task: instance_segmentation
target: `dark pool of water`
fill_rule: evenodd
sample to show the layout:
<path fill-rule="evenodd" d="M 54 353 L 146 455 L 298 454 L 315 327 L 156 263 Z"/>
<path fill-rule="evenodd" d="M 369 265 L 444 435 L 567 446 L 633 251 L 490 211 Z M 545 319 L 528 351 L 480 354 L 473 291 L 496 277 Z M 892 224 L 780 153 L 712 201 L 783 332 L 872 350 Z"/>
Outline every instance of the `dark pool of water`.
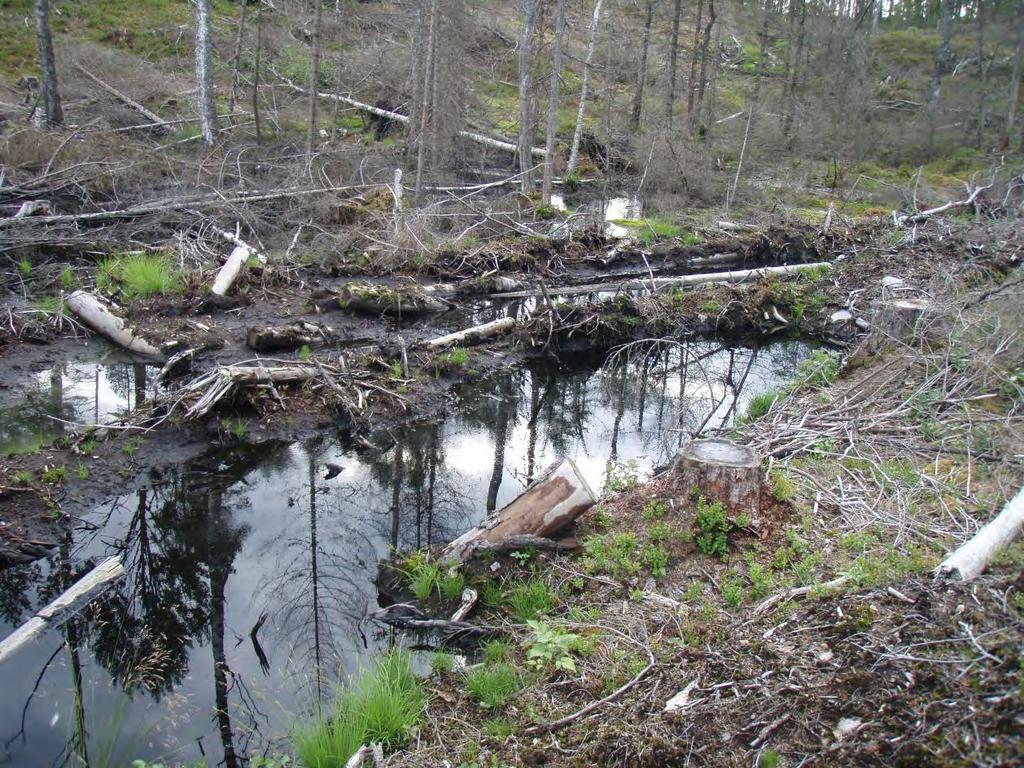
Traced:
<path fill-rule="evenodd" d="M 124 558 L 128 577 L 64 630 L 49 633 L 0 668 L 0 762 L 15 765 L 57 765 L 86 750 L 93 765 L 127 765 L 135 758 L 181 761 L 207 756 L 208 765 L 237 764 L 241 757 L 283 745 L 289 725 L 331 694 L 332 685 L 389 642 L 388 633 L 363 619 L 377 604 L 374 582 L 379 561 L 391 552 L 446 542 L 519 493 L 531 477 L 562 455 L 573 458 L 596 490 L 602 487 L 609 463 L 627 463 L 641 476 L 668 461 L 691 430 L 728 424 L 753 395 L 785 381 L 811 350 L 801 342 L 781 342 L 756 351 L 702 342 L 668 348 L 657 356 L 620 358 L 617 365 L 581 360 L 559 367 L 518 368 L 462 389 L 446 420 L 398 428 L 376 438 L 377 448 L 356 448 L 342 436 L 325 436 L 307 441 L 217 450 L 166 473 L 147 477 L 144 489 L 84 511 L 55 554 L 43 561 L 0 573 L 0 636 L 5 635 L 101 558 L 118 552 Z"/>

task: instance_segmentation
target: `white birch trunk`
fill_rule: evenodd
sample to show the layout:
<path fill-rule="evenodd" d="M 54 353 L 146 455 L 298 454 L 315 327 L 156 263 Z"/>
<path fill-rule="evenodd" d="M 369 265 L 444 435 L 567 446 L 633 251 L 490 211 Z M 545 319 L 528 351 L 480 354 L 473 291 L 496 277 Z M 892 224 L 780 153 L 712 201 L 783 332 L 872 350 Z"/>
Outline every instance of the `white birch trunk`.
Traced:
<path fill-rule="evenodd" d="M 582 136 L 589 77 L 596 41 L 599 18 L 603 0 L 596 0 L 590 27 L 588 45 L 582 77 L 580 98 L 575 129 L 566 171 L 566 175 L 574 173 L 578 160 L 579 146 Z"/>
<path fill-rule="evenodd" d="M 565 22 L 565 0 L 557 0 L 554 48 L 552 60 L 552 70 L 550 79 L 547 123 L 541 205 L 550 206 L 552 190 L 554 155 L 554 150 L 557 128 L 557 114 L 559 102 L 559 83 L 561 75 L 562 61 L 562 50 Z"/>
<path fill-rule="evenodd" d="M 938 567 L 937 573 L 966 581 L 979 576 L 998 552 L 1019 536 L 1024 525 L 1024 488 L 1022 488 L 994 519 L 981 528 L 976 535 L 948 556 Z"/>
<path fill-rule="evenodd" d="M 429 340 L 423 343 L 425 347 L 432 350 L 439 349 L 454 344 L 462 343 L 467 344 L 506 333 L 515 326 L 515 319 L 506 317 Z"/>
<path fill-rule="evenodd" d="M 533 191 L 532 156 L 531 152 L 532 116 L 531 112 L 532 84 L 532 49 L 535 21 L 539 0 L 523 0 L 524 27 L 519 45 L 518 65 L 519 71 L 519 131 L 518 150 L 522 193 L 527 194 Z"/>
<path fill-rule="evenodd" d="M 211 49 L 211 0 L 196 0 L 196 47 L 195 52 L 199 107 L 200 126 L 203 139 L 207 145 L 212 145 L 215 141 L 217 129 L 217 119 L 212 80 Z"/>

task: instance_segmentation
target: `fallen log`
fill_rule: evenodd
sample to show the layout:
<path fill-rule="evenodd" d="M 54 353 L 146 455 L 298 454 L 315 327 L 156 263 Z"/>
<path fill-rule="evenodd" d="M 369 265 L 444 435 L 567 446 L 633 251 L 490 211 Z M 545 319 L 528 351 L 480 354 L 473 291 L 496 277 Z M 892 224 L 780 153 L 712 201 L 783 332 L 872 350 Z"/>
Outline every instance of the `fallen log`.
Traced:
<path fill-rule="evenodd" d="M 119 556 L 113 556 L 103 561 L 17 629 L 0 642 L 0 663 L 2 663 L 39 636 L 47 628 L 59 627 L 115 581 L 124 575 L 124 569 Z"/>
<path fill-rule="evenodd" d="M 682 448 L 676 456 L 671 469 L 679 485 L 688 494 L 695 489 L 709 501 L 720 501 L 734 512 L 753 514 L 759 510 L 762 485 L 761 461 L 751 448 L 721 439 L 708 439 L 692 440 Z"/>
<path fill-rule="evenodd" d="M 448 545 L 442 554 L 441 560 L 465 562 L 479 549 L 487 549 L 510 537 L 525 534 L 546 538 L 565 527 L 598 501 L 596 497 L 572 460 L 564 459 L 541 476 L 513 501 Z"/>
<path fill-rule="evenodd" d="M 264 352 L 299 349 L 303 346 L 312 344 L 324 335 L 321 328 L 313 323 L 299 321 L 285 326 L 253 326 L 248 328 L 246 334 L 246 343 L 249 348 L 259 352 Z"/>
<path fill-rule="evenodd" d="M 443 312 L 449 308 L 450 304 L 437 296 L 428 294 L 414 287 L 406 286 L 395 288 L 379 285 L 349 282 L 341 286 L 338 292 L 338 304 L 341 308 L 376 315 L 403 316 L 413 316 Z"/>
<path fill-rule="evenodd" d="M 211 288 L 211 293 L 224 298 L 237 278 L 243 266 L 251 256 L 261 257 L 262 262 L 266 260 L 255 248 L 241 240 L 237 232 L 219 231 L 222 236 L 230 242 L 234 243 L 235 247 L 219 271 Z"/>
<path fill-rule="evenodd" d="M 388 110 L 339 94 L 318 92 L 317 97 L 339 102 L 385 119 L 404 124 L 410 124 L 410 116 Z M 518 152 L 517 144 L 506 139 L 493 138 L 480 133 L 464 130 L 458 130 L 458 136 L 488 147 L 510 152 Z M 308 88 L 296 84 L 282 77 L 291 89 L 307 94 Z M 532 147 L 532 155 L 541 158 L 547 157 L 544 148 Z"/>
<path fill-rule="evenodd" d="M 204 391 L 204 395 L 186 411 L 185 418 L 198 418 L 204 416 L 222 399 L 239 386 L 270 385 L 305 382 L 323 375 L 323 366 L 311 365 L 288 365 L 266 366 L 230 365 L 218 367 L 186 386 L 184 392 Z"/>
<path fill-rule="evenodd" d="M 466 345 L 476 344 L 485 339 L 507 333 L 515 326 L 516 322 L 514 318 L 506 317 L 449 334 L 425 341 L 424 345 L 427 349 L 436 350 L 455 344 Z"/>
<path fill-rule="evenodd" d="M 900 215 L 893 212 L 893 219 L 897 226 L 905 226 L 909 224 L 916 224 L 923 223 L 933 216 L 941 214 L 951 210 L 963 208 L 973 205 L 980 193 L 990 188 L 992 184 L 975 188 L 966 199 L 958 201 L 951 201 L 937 207 L 916 213 Z"/>
<path fill-rule="evenodd" d="M 74 63 L 76 68 L 105 91 L 113 96 L 127 106 L 136 111 L 148 119 L 157 132 L 165 133 L 170 131 L 170 126 L 158 115 L 117 89 L 103 81 L 80 64 Z"/>
<path fill-rule="evenodd" d="M 83 321 L 88 327 L 129 351 L 156 360 L 163 361 L 164 355 L 160 350 L 141 337 L 136 335 L 126 324 L 124 319 L 116 315 L 97 297 L 87 292 L 79 290 L 72 293 L 67 299 L 66 303 L 69 310 Z"/>
<path fill-rule="evenodd" d="M 965 581 L 976 578 L 983 572 L 996 554 L 1015 539 L 1021 532 L 1024 527 L 1024 488 L 1021 488 L 996 517 L 985 525 L 969 540 L 948 556 L 937 568 L 937 574 Z"/>
<path fill-rule="evenodd" d="M 774 275 L 783 276 L 798 274 L 805 271 L 832 268 L 829 262 L 816 262 L 814 263 L 777 266 L 734 271 L 708 273 L 670 277 L 637 279 L 615 282 L 559 287 L 553 286 L 546 288 L 549 295 L 572 295 L 605 292 L 672 289 L 717 282 L 738 283 Z M 491 298 L 506 299 L 534 297 L 544 295 L 543 289 L 526 290 L 491 294 Z"/>

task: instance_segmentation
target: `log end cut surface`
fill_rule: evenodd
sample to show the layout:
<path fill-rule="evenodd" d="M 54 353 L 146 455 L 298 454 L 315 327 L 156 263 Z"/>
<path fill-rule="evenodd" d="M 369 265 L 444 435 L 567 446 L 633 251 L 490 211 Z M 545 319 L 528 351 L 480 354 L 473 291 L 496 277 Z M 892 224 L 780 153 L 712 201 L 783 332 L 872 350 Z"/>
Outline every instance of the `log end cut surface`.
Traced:
<path fill-rule="evenodd" d="M 755 452 L 748 447 L 720 439 L 704 439 L 690 441 L 679 453 L 677 459 L 694 461 L 704 464 L 712 464 L 740 468 L 752 468 L 760 466 L 760 462 Z"/>

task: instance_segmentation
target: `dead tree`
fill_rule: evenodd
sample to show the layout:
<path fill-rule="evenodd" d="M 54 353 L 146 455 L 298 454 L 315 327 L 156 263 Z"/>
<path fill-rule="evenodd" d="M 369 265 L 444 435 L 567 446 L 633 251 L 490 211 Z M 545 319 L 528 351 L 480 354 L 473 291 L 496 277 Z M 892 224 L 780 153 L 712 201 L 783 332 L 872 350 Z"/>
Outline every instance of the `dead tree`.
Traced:
<path fill-rule="evenodd" d="M 672 24 L 672 33 L 670 47 L 669 80 L 668 91 L 666 99 L 666 118 L 668 129 L 671 133 L 673 126 L 674 107 L 678 62 L 678 41 L 682 4 L 681 0 L 675 0 Z"/>
<path fill-rule="evenodd" d="M 316 7 L 313 34 L 313 43 L 311 53 L 309 79 L 308 114 L 308 119 L 306 149 L 306 154 L 312 154 L 316 139 L 316 121 L 318 98 L 318 86 L 321 49 L 322 8 L 323 0 L 315 0 Z"/>
<path fill-rule="evenodd" d="M 630 125 L 635 129 L 639 127 L 643 108 L 644 93 L 648 71 L 648 57 L 653 14 L 654 0 L 647 0 L 646 6 L 644 28 L 642 36 L 640 60 L 636 85 L 630 119 Z"/>
<path fill-rule="evenodd" d="M 199 106 L 200 128 L 204 142 L 211 146 L 215 141 L 217 129 L 217 116 L 212 82 L 211 35 L 211 0 L 196 0 L 196 46 L 195 53 Z"/>
<path fill-rule="evenodd" d="M 927 144 L 929 151 L 933 148 L 935 135 L 937 111 L 941 92 L 942 80 L 949 69 L 954 57 L 950 44 L 954 7 L 954 0 L 942 0 L 939 28 L 940 36 L 940 42 L 936 54 L 935 68 L 932 76 L 926 112 L 927 128 Z"/>
<path fill-rule="evenodd" d="M 51 128 L 61 125 L 63 121 L 63 115 L 58 86 L 56 66 L 52 43 L 52 38 L 49 20 L 49 0 L 35 0 L 35 14 L 37 45 L 42 77 L 42 91 L 44 106 L 46 127 Z"/>
<path fill-rule="evenodd" d="M 717 18 L 714 4 L 714 0 L 708 0 L 708 19 L 703 31 L 703 38 L 701 43 L 700 64 L 695 105 L 691 118 L 690 133 L 696 132 L 701 123 L 706 86 L 708 81 L 707 71 L 712 30 Z"/>
<path fill-rule="evenodd" d="M 546 153 L 544 164 L 541 206 L 549 206 L 551 199 L 554 158 L 554 150 L 557 128 L 557 116 L 559 101 L 559 82 L 561 77 L 562 57 L 562 47 L 565 23 L 565 0 L 557 0 L 554 48 L 552 56 L 552 67 L 550 83 L 545 148 Z"/>
<path fill-rule="evenodd" d="M 583 70 L 579 103 L 576 124 L 568 162 L 566 170 L 567 175 L 574 173 L 578 162 L 579 146 L 582 138 L 589 77 L 595 47 L 601 9 L 603 0 L 596 0 L 590 27 L 588 46 Z"/>
<path fill-rule="evenodd" d="M 1020 89 L 1022 74 L 1022 63 L 1024 63 L 1024 0 L 1018 0 L 1017 9 L 1017 30 L 1011 76 L 1007 101 L 1007 114 L 1004 132 L 1000 142 L 1000 149 L 1006 149 L 1014 139 L 1020 94 Z"/>
<path fill-rule="evenodd" d="M 518 65 L 519 69 L 519 128 L 518 145 L 519 169 L 521 173 L 521 188 L 524 194 L 533 192 L 532 157 L 532 119 L 531 110 L 532 88 L 532 45 L 539 0 L 523 0 L 523 30 L 519 45 Z"/>

